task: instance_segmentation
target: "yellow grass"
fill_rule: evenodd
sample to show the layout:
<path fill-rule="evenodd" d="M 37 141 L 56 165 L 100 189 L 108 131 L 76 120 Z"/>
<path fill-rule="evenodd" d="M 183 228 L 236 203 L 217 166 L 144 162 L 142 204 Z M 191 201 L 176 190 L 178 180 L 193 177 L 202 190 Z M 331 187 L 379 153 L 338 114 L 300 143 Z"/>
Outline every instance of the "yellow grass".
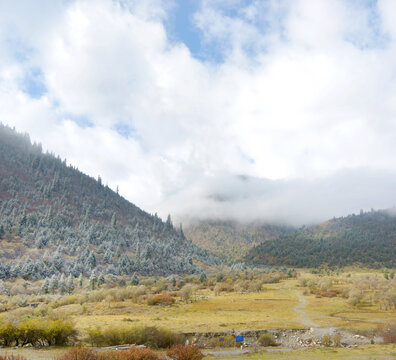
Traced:
<path fill-rule="evenodd" d="M 86 329 L 90 327 L 123 324 L 133 322 L 143 325 L 162 327 L 181 332 L 192 332 L 223 331 L 227 329 L 252 329 L 275 328 L 297 328 L 301 327 L 298 317 L 293 309 L 298 303 L 296 295 L 291 291 L 268 290 L 258 293 L 241 294 L 233 293 L 224 293 L 219 296 L 214 296 L 212 292 L 208 291 L 200 293 L 199 296 L 207 296 L 209 299 L 195 301 L 188 304 L 180 302 L 170 307 L 139 305 L 127 301 L 122 303 L 112 304 L 91 304 L 86 305 L 90 315 L 79 315 L 74 317 L 78 329 Z"/>

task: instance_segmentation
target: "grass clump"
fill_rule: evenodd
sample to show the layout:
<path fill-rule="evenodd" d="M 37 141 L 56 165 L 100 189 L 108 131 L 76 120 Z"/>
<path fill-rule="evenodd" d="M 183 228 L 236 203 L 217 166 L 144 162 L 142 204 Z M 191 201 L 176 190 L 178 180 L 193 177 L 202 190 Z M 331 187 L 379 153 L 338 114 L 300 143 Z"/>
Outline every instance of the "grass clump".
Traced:
<path fill-rule="evenodd" d="M 268 333 L 265 333 L 261 335 L 260 336 L 258 339 L 258 343 L 262 346 L 276 346 L 276 342 L 275 338 L 272 334 Z"/>

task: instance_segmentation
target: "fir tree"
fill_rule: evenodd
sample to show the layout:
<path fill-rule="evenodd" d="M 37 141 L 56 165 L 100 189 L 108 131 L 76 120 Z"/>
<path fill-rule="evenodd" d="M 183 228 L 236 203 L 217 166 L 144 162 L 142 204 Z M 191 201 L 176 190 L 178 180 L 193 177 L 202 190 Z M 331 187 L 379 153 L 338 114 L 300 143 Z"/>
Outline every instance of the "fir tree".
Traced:
<path fill-rule="evenodd" d="M 75 287 L 74 288 L 74 283 L 73 278 L 71 274 L 69 274 L 69 275 L 66 282 L 66 289 L 69 294 L 71 294 L 73 292 Z"/>
<path fill-rule="evenodd" d="M 83 275 L 84 274 L 80 273 L 78 280 L 79 287 L 82 288 L 83 286 Z"/>
<path fill-rule="evenodd" d="M 89 281 L 91 290 L 94 290 L 96 287 L 98 279 L 97 278 L 95 271 L 93 270 L 91 273 L 91 275 Z"/>
<path fill-rule="evenodd" d="M 99 288 L 101 285 L 105 283 L 105 278 L 103 274 L 101 273 L 99 277 L 98 276 L 98 280 L 97 282 Z"/>
<path fill-rule="evenodd" d="M 51 278 L 49 284 L 49 290 L 52 294 L 53 293 L 58 289 L 58 279 L 56 275 L 54 273 Z"/>

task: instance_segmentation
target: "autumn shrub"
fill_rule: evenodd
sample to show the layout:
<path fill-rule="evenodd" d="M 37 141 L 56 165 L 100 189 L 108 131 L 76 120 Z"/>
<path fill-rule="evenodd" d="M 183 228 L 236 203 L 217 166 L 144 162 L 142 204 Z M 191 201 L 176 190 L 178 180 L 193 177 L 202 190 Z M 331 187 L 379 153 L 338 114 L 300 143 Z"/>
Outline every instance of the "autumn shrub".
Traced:
<path fill-rule="evenodd" d="M 66 353 L 56 360 L 99 360 L 97 352 L 96 352 L 91 349 L 90 349 L 83 347 L 76 347 L 72 348 Z"/>
<path fill-rule="evenodd" d="M 175 303 L 175 299 L 172 297 L 166 294 L 156 294 L 156 295 L 148 297 L 147 302 L 148 305 L 171 305 Z"/>
<path fill-rule="evenodd" d="M 396 322 L 390 322 L 392 323 L 387 323 L 378 327 L 377 333 L 381 336 L 382 336 L 384 343 L 388 343 L 388 344 L 392 343 L 396 343 Z"/>
<path fill-rule="evenodd" d="M 197 346 L 185 346 L 180 344 L 172 346 L 170 349 L 168 349 L 166 354 L 170 359 L 175 360 L 201 360 L 204 356 Z"/>
<path fill-rule="evenodd" d="M 160 357 L 156 354 L 149 348 L 142 348 L 132 347 L 128 350 L 114 351 L 110 351 L 102 352 L 98 353 L 97 360 L 160 360 Z"/>
<path fill-rule="evenodd" d="M 263 333 L 265 334 L 261 334 L 258 339 L 258 343 L 262 346 L 276 346 L 276 341 L 273 335 L 269 333 Z"/>

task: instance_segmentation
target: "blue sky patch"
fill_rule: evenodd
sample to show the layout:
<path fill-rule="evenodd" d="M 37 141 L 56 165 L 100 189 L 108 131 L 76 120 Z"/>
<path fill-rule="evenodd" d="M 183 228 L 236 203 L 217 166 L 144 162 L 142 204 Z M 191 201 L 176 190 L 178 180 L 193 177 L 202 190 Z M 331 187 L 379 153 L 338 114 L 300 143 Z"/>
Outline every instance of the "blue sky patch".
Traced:
<path fill-rule="evenodd" d="M 41 97 L 47 93 L 47 88 L 45 84 L 44 75 L 40 69 L 34 68 L 25 73 L 25 76 L 22 81 L 21 86 L 22 91 L 29 95 L 31 97 L 37 99 Z"/>
<path fill-rule="evenodd" d="M 118 123 L 113 127 L 115 131 L 117 131 L 118 134 L 127 139 L 132 136 L 135 131 L 131 126 L 125 123 Z"/>
<path fill-rule="evenodd" d="M 87 116 L 83 115 L 67 114 L 66 117 L 67 119 L 71 120 L 76 123 L 79 127 L 83 128 L 94 127 L 94 125 L 90 119 Z"/>

